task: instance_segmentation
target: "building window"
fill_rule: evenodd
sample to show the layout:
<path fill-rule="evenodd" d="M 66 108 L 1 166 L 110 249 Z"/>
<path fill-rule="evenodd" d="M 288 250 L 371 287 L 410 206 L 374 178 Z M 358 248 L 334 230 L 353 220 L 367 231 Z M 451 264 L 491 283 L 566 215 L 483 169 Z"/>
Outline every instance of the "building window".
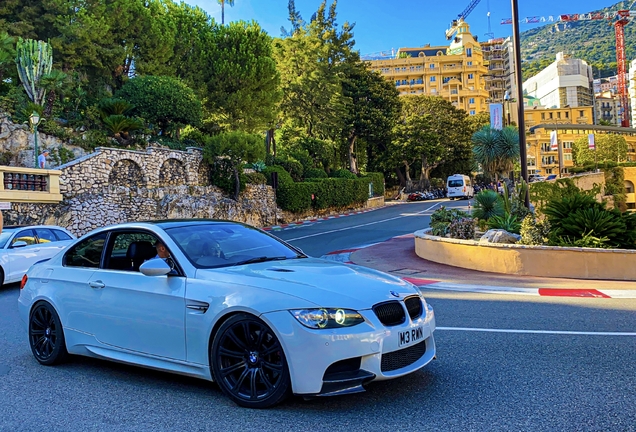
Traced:
<path fill-rule="evenodd" d="M 565 118 L 569 118 L 569 112 L 565 112 Z"/>
<path fill-rule="evenodd" d="M 561 119 L 561 112 L 557 112 L 557 118 L 560 119 Z"/>
<path fill-rule="evenodd" d="M 470 110 L 469 113 L 471 115 L 475 115 L 476 113 L 476 111 L 474 110 Z"/>
<path fill-rule="evenodd" d="M 430 78 L 430 82 L 434 82 L 436 81 L 436 77 L 435 76 L 431 76 Z"/>
<path fill-rule="evenodd" d="M 581 110 L 578 112 L 580 113 L 580 117 L 584 117 L 584 112 L 585 111 Z"/>
<path fill-rule="evenodd" d="M 433 64 L 430 64 L 430 69 L 434 69 L 435 68 L 435 64 L 431 63 Z"/>
<path fill-rule="evenodd" d="M 472 61 L 468 61 L 467 64 L 467 66 L 472 66 L 473 64 L 473 62 Z"/>
<path fill-rule="evenodd" d="M 572 154 L 570 153 L 566 153 L 562 156 L 564 156 L 564 160 L 567 161 L 572 161 Z"/>
<path fill-rule="evenodd" d="M 541 119 L 544 120 L 545 120 L 545 113 L 541 113 Z"/>
<path fill-rule="evenodd" d="M 471 56 L 472 58 L 472 48 L 467 48 L 466 51 L 466 56 L 470 58 Z"/>
<path fill-rule="evenodd" d="M 552 169 L 546 169 L 545 172 L 546 170 L 546 174 L 552 174 Z"/>
<path fill-rule="evenodd" d="M 551 111 L 549 114 L 549 119 L 553 119 L 553 114 Z"/>
<path fill-rule="evenodd" d="M 468 79 L 470 80 L 474 79 L 474 74 L 470 73 L 469 75 L 468 73 Z"/>
<path fill-rule="evenodd" d="M 473 98 L 469 98 L 469 104 L 473 104 L 475 103 L 475 99 Z"/>

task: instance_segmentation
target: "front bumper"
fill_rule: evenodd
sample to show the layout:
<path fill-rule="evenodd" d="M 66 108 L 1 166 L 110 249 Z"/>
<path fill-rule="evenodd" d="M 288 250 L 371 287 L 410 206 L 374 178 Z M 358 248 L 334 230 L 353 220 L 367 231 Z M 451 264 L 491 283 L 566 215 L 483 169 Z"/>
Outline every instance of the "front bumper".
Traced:
<path fill-rule="evenodd" d="M 363 391 L 362 385 L 374 380 L 383 380 L 395 378 L 411 373 L 423 367 L 434 359 L 436 350 L 433 334 L 435 327 L 434 310 L 427 304 L 426 314 L 415 320 L 410 320 L 407 314 L 405 323 L 387 328 L 378 319 L 372 310 L 358 311 L 365 319 L 364 323 L 349 328 L 337 329 L 315 330 L 304 327 L 287 311 L 280 311 L 264 314 L 261 318 L 265 320 L 276 333 L 283 346 L 289 367 L 293 393 L 303 395 L 328 395 L 349 393 Z M 346 372 L 326 374 L 330 366 L 348 359 L 359 361 L 359 370 L 349 368 Z M 414 334 L 421 330 L 421 335 L 416 342 L 400 347 L 399 333 L 408 331 Z"/>

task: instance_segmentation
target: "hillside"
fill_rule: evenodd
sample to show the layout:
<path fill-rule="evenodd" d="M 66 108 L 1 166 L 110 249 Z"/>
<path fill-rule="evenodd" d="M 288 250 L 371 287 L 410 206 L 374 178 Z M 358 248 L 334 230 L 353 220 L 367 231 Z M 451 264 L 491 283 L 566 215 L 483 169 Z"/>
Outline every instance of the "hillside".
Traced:
<path fill-rule="evenodd" d="M 555 60 L 555 54 L 562 51 L 571 54 L 575 57 L 583 59 L 594 67 L 594 78 L 611 76 L 616 74 L 615 30 L 610 21 L 604 20 L 597 21 L 583 21 L 571 23 L 551 23 L 544 26 L 521 32 L 521 48 L 523 63 L 524 80 L 534 75 Z M 628 62 L 636 57 L 636 22 L 631 22 L 625 28 L 626 51 Z M 597 12 L 604 12 L 615 11 L 628 8 L 631 2 L 621 2 Z"/>

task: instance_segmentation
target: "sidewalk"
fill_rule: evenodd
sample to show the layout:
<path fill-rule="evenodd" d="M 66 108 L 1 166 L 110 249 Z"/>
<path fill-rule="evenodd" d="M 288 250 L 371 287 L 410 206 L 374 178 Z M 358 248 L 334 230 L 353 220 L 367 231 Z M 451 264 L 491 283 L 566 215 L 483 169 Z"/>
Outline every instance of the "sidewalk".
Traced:
<path fill-rule="evenodd" d="M 460 291 L 502 293 L 527 295 L 617 298 L 636 298 L 636 282 L 551 278 L 488 273 L 448 266 L 424 260 L 415 254 L 413 235 L 392 238 L 385 242 L 359 249 L 333 252 L 329 254 L 329 258 L 377 269 L 398 276 L 415 284 L 430 289 L 438 289 Z"/>

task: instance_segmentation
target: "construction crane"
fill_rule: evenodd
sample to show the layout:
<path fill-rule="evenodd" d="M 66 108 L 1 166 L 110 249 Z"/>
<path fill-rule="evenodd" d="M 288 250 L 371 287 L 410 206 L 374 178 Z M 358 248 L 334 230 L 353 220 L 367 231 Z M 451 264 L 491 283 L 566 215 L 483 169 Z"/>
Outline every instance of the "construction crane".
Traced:
<path fill-rule="evenodd" d="M 446 39 L 449 40 L 453 37 L 457 30 L 459 23 L 464 21 L 467 17 L 474 9 L 478 5 L 481 0 L 471 0 L 471 1 L 462 13 L 458 14 L 458 18 L 452 21 L 449 28 L 446 32 Z"/>
<path fill-rule="evenodd" d="M 555 21 L 553 17 L 529 17 L 519 21 L 522 23 L 533 23 L 553 21 L 560 22 L 572 22 L 594 20 L 613 20 L 616 38 L 616 53 L 617 65 L 618 85 L 621 108 L 621 127 L 629 127 L 629 113 L 630 115 L 627 81 L 627 63 L 625 49 L 625 37 L 624 28 L 636 15 L 636 10 L 618 10 L 620 11 L 602 13 L 598 12 L 579 14 L 569 14 L 559 15 Z M 511 24 L 513 19 L 504 19 L 500 24 Z M 635 1 L 632 6 L 636 3 Z"/>

